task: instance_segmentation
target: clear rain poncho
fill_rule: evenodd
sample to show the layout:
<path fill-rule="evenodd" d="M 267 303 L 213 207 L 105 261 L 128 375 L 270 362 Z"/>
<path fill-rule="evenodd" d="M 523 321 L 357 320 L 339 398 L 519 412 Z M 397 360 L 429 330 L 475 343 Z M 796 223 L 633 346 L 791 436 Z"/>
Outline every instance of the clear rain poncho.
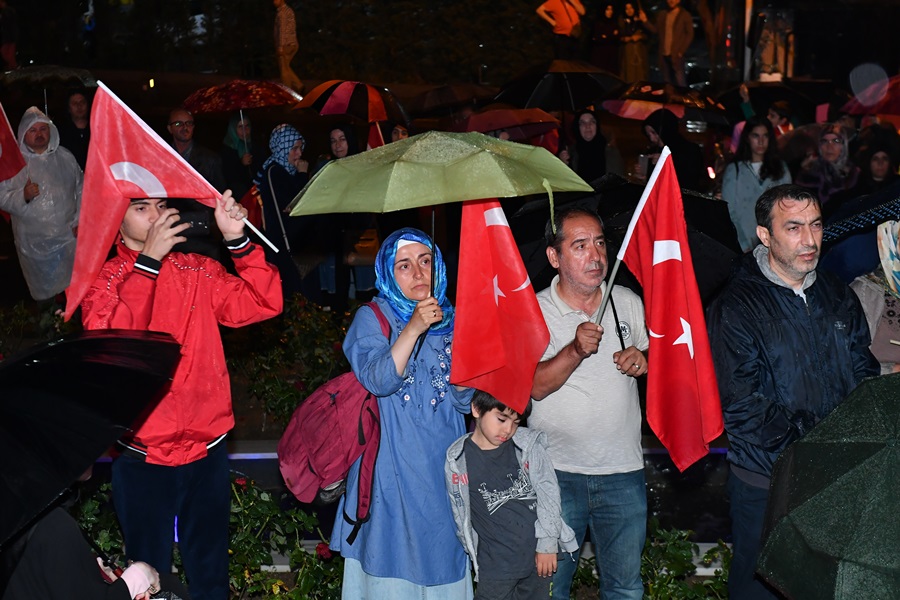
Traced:
<path fill-rule="evenodd" d="M 15 176 L 0 183 L 0 208 L 11 215 L 15 243 L 21 267 L 31 294 L 36 301 L 48 299 L 63 291 L 69 284 L 74 260 L 76 241 L 74 229 L 78 223 L 82 190 L 83 174 L 73 155 L 67 150 L 59 146 L 59 135 L 56 127 L 48 117 L 35 107 L 31 107 L 24 114 L 18 129 L 18 142 L 27 166 Z M 48 123 L 50 128 L 50 143 L 44 154 L 35 154 L 24 142 L 25 133 L 37 122 Z M 39 185 L 39 195 L 26 204 L 24 196 L 24 188 L 29 179 Z"/>

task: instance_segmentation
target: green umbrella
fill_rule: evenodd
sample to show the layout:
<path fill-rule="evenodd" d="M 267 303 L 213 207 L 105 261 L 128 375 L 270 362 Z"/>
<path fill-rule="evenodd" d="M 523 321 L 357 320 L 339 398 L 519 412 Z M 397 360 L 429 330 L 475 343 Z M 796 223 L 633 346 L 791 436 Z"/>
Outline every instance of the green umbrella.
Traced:
<path fill-rule="evenodd" d="M 332 161 L 314 176 L 288 207 L 291 216 L 345 212 L 372 212 L 379 213 L 459 201 L 520 196 L 554 191 L 593 191 L 591 187 L 563 163 L 544 148 L 500 140 L 478 133 L 453 133 L 432 131 L 395 142 L 355 155 Z"/>
<path fill-rule="evenodd" d="M 757 566 L 764 578 L 790 598 L 877 599 L 900 599 L 900 446 L 897 441 L 900 430 L 900 374 L 868 379 L 851 393 L 843 403 L 807 435 L 790 446 L 779 458 L 774 467 L 764 535 L 765 543 Z"/>

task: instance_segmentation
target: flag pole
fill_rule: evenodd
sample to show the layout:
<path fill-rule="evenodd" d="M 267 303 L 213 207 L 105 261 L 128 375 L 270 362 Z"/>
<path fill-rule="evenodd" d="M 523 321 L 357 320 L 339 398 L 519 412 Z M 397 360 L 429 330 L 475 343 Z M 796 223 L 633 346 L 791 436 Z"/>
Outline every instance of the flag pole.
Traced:
<path fill-rule="evenodd" d="M 607 293 L 602 300 L 597 322 L 599 326 L 609 301 L 611 289 L 621 263 L 631 239 L 634 229 L 665 162 L 672 152 L 666 145 L 661 152 L 653 171 L 647 183 L 627 229 L 626 234 L 610 275 L 607 291 Z"/>

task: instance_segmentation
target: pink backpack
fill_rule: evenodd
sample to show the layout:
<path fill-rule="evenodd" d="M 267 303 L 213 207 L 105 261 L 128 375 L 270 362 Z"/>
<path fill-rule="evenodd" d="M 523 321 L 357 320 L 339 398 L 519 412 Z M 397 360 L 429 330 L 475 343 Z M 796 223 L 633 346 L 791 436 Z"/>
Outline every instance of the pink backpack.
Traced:
<path fill-rule="evenodd" d="M 376 397 L 363 387 L 351 371 L 330 380 L 318 388 L 296 408 L 277 448 L 280 469 L 288 488 L 301 502 L 308 503 L 318 500 L 321 504 L 336 501 L 344 493 L 348 471 L 358 457 L 363 456 L 359 475 L 358 498 L 356 518 L 352 518 L 344 511 L 344 519 L 354 526 L 346 541 L 352 545 L 362 524 L 368 520 L 373 488 L 374 470 L 380 439 L 380 416 Z M 390 325 L 381 310 L 373 301 L 365 305 L 371 308 L 378 320 L 384 335 L 390 340 Z"/>

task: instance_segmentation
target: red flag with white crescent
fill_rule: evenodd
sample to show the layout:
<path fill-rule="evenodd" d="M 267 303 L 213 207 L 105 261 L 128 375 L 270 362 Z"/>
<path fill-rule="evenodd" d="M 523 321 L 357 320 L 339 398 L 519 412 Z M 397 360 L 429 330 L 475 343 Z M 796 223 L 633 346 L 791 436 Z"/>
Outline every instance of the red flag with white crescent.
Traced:
<path fill-rule="evenodd" d="M 682 471 L 708 453 L 709 444 L 723 432 L 723 421 L 720 400 L 703 311 L 688 243 L 682 198 L 669 149 L 664 148 L 633 217 L 617 257 L 624 261 L 643 287 L 647 329 L 650 337 L 647 391 L 647 420 L 654 432 L 667 449 L 675 465 Z"/>
<path fill-rule="evenodd" d="M 85 171 L 76 253 L 71 283 L 67 291 L 66 320 L 71 316 L 98 275 L 118 232 L 131 198 L 192 198 L 213 208 L 221 196 L 192 166 L 103 84 L 98 82 L 90 118 L 92 132 Z"/>
<path fill-rule="evenodd" d="M 529 402 L 535 369 L 549 342 L 549 333 L 527 273 L 502 208 L 496 199 L 464 202 L 462 220 L 456 314 L 452 350 L 451 383 L 484 390 L 520 414 Z"/>
<path fill-rule="evenodd" d="M 0 105 L 0 118 L 2 118 L 2 123 L 0 123 L 0 181 L 4 181 L 13 177 L 21 171 L 26 165 L 17 142 L 16 138 L 4 109 Z"/>

